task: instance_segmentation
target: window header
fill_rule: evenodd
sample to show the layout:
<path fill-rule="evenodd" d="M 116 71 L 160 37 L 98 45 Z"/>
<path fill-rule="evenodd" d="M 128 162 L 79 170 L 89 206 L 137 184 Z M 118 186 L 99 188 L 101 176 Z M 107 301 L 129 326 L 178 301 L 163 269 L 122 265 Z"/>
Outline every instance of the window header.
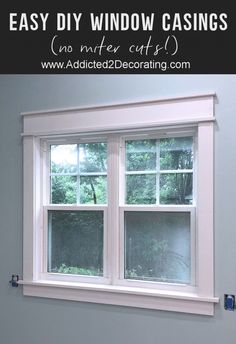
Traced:
<path fill-rule="evenodd" d="M 44 111 L 27 113 L 22 113 L 23 119 L 23 131 L 22 136 L 33 136 L 56 135 L 79 133 L 102 132 L 145 129 L 157 127 L 180 125 L 196 124 L 202 122 L 207 122 L 214 121 L 214 100 L 215 94 L 197 95 L 168 99 L 163 99 L 140 102 L 126 104 L 108 105 L 69 109 Z"/>

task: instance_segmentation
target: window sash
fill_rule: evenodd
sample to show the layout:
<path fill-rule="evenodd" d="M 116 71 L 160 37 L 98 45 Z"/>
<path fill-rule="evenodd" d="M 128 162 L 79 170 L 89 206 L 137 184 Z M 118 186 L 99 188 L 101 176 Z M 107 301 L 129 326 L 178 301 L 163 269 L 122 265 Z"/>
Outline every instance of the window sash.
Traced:
<path fill-rule="evenodd" d="M 160 175 L 165 174 L 171 174 L 192 173 L 193 177 L 192 194 L 193 196 L 192 201 L 192 205 L 196 205 L 196 201 L 197 195 L 196 196 L 197 174 L 197 133 L 196 128 L 190 128 L 187 130 L 180 130 L 178 131 L 170 129 L 163 133 L 162 131 L 158 132 L 148 132 L 142 135 L 134 134 L 120 135 L 120 177 L 119 184 L 120 186 L 119 191 L 120 197 L 119 205 L 123 206 L 129 204 L 126 201 L 126 175 L 156 175 L 156 205 L 160 205 Z M 193 168 L 191 169 L 165 170 L 161 170 L 159 162 L 160 160 L 160 138 L 180 138 L 182 137 L 192 137 L 193 141 Z M 138 171 L 126 171 L 126 141 L 133 140 L 141 140 L 144 139 L 156 139 L 156 170 Z"/>
<path fill-rule="evenodd" d="M 109 233 L 107 223 L 107 217 L 108 207 L 104 205 L 95 205 L 48 205 L 43 207 L 43 230 L 41 238 L 41 250 L 42 254 L 41 265 L 41 278 L 50 280 L 55 281 L 70 281 L 86 283 L 105 284 L 109 284 L 110 282 L 108 267 L 107 263 Z M 75 212 L 84 211 L 102 211 L 103 213 L 103 271 L 103 276 L 94 276 L 69 274 L 48 272 L 48 262 L 49 256 L 48 247 L 48 214 L 49 210 L 58 211 L 77 211 Z"/>
<path fill-rule="evenodd" d="M 146 175 L 151 174 L 172 174 L 170 173 L 176 174 L 189 173 L 193 173 L 193 169 L 187 169 L 169 170 L 162 170 L 156 169 L 158 170 L 150 170 L 144 171 L 146 170 L 136 171 L 125 171 L 125 175 L 137 175 L 142 174 Z"/>
<path fill-rule="evenodd" d="M 119 259 L 119 275 L 116 281 L 117 285 L 138 287 L 153 288 L 163 288 L 169 290 L 173 289 L 181 291 L 185 290 L 190 292 L 194 290 L 196 287 L 197 282 L 196 277 L 196 209 L 193 205 L 188 206 L 184 205 L 175 205 L 171 206 L 167 205 L 127 205 L 119 207 L 120 221 L 119 244 L 119 250 L 120 254 Z M 190 251 L 191 267 L 190 284 L 178 283 L 167 282 L 151 281 L 136 280 L 127 279 L 124 277 L 125 267 L 125 235 L 124 216 L 125 212 L 130 212 L 128 211 L 137 212 L 179 212 L 190 212 Z"/>

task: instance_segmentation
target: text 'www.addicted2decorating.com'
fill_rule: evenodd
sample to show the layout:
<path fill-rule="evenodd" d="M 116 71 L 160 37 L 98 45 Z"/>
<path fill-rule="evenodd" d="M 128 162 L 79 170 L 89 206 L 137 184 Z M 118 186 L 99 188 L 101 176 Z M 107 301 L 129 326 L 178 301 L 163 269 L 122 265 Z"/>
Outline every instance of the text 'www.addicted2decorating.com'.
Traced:
<path fill-rule="evenodd" d="M 190 70 L 192 64 L 188 61 L 157 61 L 153 60 L 145 61 L 123 61 L 119 59 L 113 60 L 109 60 L 101 61 L 91 60 L 93 61 L 85 60 L 81 60 L 55 61 L 41 61 L 41 68 L 45 70 L 80 70 L 121 70 L 153 70 L 160 71 L 164 72 L 168 70 Z"/>

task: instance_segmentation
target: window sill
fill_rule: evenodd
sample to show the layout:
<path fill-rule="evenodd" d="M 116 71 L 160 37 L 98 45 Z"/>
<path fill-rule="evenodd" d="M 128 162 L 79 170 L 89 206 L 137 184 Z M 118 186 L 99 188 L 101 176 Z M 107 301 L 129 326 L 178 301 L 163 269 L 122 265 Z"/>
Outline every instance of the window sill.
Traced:
<path fill-rule="evenodd" d="M 209 315 L 214 315 L 214 304 L 219 302 L 219 298 L 213 297 L 200 296 L 193 293 L 187 293 L 172 291 L 164 291 L 152 289 L 146 289 L 130 287 L 82 283 L 64 282 L 40 280 L 41 281 L 19 281 L 19 284 L 23 284 L 23 293 L 27 296 L 32 296 L 50 298 L 87 302 L 134 307 L 150 309 L 172 311 L 196 314 Z"/>

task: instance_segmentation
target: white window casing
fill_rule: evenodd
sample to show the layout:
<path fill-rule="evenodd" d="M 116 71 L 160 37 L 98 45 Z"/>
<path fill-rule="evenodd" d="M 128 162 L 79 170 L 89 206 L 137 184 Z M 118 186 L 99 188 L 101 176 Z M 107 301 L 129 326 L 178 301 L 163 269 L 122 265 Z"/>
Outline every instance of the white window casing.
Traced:
<path fill-rule="evenodd" d="M 24 198 L 23 231 L 24 236 L 23 251 L 23 278 L 19 283 L 23 285 L 23 295 L 137 307 L 209 315 L 214 315 L 214 304 L 220 301 L 214 294 L 214 279 L 213 202 L 214 186 L 213 182 L 214 132 L 214 93 L 156 100 L 126 104 L 108 105 L 92 107 L 23 113 L 23 135 Z M 147 283 L 144 288 L 142 282 L 138 283 L 120 278 L 122 267 L 121 257 L 123 253 L 123 234 L 121 222 L 125 210 L 135 209 L 149 211 L 178 211 L 174 205 L 163 207 L 159 205 L 142 206 L 124 205 L 122 191 L 122 168 L 116 154 L 122 147 L 122 137 L 157 132 L 161 135 L 172 133 L 179 135 L 183 132 L 194 131 L 194 136 L 197 141 L 197 161 L 195 165 L 197 180 L 193 181 L 196 204 L 181 206 L 183 211 L 191 212 L 191 232 L 194 228 L 191 250 L 194 264 L 194 285 L 184 287 L 162 283 Z M 75 138 L 90 138 L 89 142 L 103 136 L 109 139 L 108 152 L 108 189 L 113 188 L 113 193 L 108 193 L 108 205 L 57 205 L 47 204 L 43 183 L 47 180 L 47 142 L 61 142 Z M 56 278 L 53 274 L 45 273 L 46 267 L 45 259 L 47 247 L 47 236 L 45 222 L 48 210 L 58 209 L 74 210 L 89 209 L 104 211 L 104 277 L 80 277 L 57 274 Z"/>

